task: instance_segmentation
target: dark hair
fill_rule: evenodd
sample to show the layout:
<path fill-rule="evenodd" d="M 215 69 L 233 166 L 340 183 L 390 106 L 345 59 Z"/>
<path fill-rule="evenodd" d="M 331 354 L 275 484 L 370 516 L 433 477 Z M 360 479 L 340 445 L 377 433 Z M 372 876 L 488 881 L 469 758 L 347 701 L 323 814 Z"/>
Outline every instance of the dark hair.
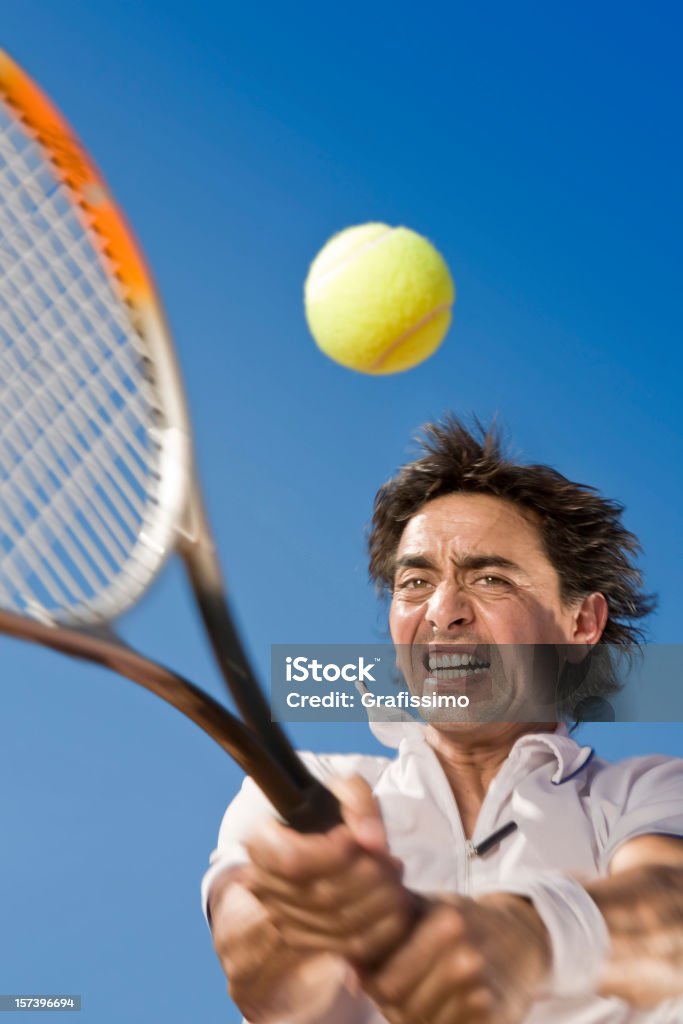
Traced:
<path fill-rule="evenodd" d="M 394 556 L 406 523 L 429 501 L 454 492 L 487 494 L 505 499 L 532 514 L 549 559 L 559 576 L 561 598 L 566 602 L 600 591 L 608 602 L 608 618 L 601 642 L 608 645 L 638 644 L 644 633 L 635 623 L 655 609 L 655 598 L 642 591 L 642 576 L 634 561 L 640 549 L 637 537 L 622 524 L 623 504 L 602 497 L 595 488 L 571 481 L 547 465 L 526 465 L 506 456 L 498 426 L 485 427 L 476 419 L 472 431 L 452 413 L 439 422 L 427 424 L 418 438 L 422 451 L 418 458 L 404 466 L 377 492 L 369 538 L 370 576 L 380 590 L 392 590 Z"/>

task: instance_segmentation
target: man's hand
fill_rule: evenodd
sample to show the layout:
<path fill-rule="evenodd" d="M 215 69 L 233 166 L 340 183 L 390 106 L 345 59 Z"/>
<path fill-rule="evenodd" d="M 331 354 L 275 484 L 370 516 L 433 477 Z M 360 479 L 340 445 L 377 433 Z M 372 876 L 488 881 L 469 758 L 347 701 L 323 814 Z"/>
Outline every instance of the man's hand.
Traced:
<path fill-rule="evenodd" d="M 495 894 L 476 900 L 456 897 L 433 901 L 409 937 L 395 954 L 375 970 L 361 972 L 362 986 L 391 1024 L 506 1024 L 518 1024 L 523 1021 L 549 970 L 551 955 L 546 930 L 528 901 L 515 896 Z"/>
<path fill-rule="evenodd" d="M 610 863 L 610 876 L 586 883 L 587 890 L 605 919 L 610 934 L 611 948 L 603 967 L 599 993 L 605 997 L 616 996 L 643 1010 L 669 998 L 683 998 L 683 838 L 671 836 L 646 834 L 633 838 L 617 849 Z"/>
<path fill-rule="evenodd" d="M 216 952 L 228 979 L 228 992 L 245 1016 L 254 1023 L 297 1018 L 303 1005 L 310 1013 L 309 1020 L 322 1016 L 333 1002 L 347 972 L 346 966 L 340 959 L 328 956 L 308 955 L 289 949 L 259 902 L 240 882 L 242 869 L 236 869 L 216 881 L 211 897 L 212 932 Z"/>
<path fill-rule="evenodd" d="M 368 785 L 358 776 L 334 783 L 346 823 L 323 835 L 301 835 L 271 820 L 259 825 L 246 844 L 251 861 L 216 880 L 210 902 L 214 945 L 229 982 L 229 993 L 247 1018 L 256 1023 L 272 1020 L 320 1020 L 335 1006 L 335 1019 L 344 1020 L 352 1016 L 355 997 L 343 984 L 354 977 L 348 962 L 373 964 L 401 943 L 413 920 L 418 899 L 401 885 L 402 864 L 390 855 L 380 812 Z"/>
<path fill-rule="evenodd" d="M 267 913 L 269 921 L 288 947 L 300 953 L 327 953 L 342 957 L 354 964 L 374 964 L 396 948 L 407 934 L 415 916 L 419 900 L 401 884 L 402 868 L 400 862 L 391 856 L 379 810 L 369 787 L 360 777 L 338 780 L 334 787 L 341 804 L 345 822 L 324 835 L 301 835 L 274 821 L 266 822 L 246 844 L 251 859 L 242 876 L 242 883 L 258 900 Z"/>

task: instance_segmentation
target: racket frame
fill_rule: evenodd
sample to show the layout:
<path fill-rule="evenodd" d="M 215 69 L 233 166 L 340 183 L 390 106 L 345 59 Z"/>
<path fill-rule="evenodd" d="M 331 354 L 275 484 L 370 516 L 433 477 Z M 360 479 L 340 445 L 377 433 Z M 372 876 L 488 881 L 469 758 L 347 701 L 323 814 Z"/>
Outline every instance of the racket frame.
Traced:
<path fill-rule="evenodd" d="M 70 195 L 73 206 L 110 280 L 115 280 L 122 301 L 128 308 L 131 323 L 147 351 L 146 369 L 159 403 L 156 426 L 149 432 L 160 453 L 156 512 L 144 526 L 124 566 L 126 587 L 111 584 L 96 599 L 61 610 L 57 615 L 33 608 L 31 617 L 0 609 L 0 631 L 110 668 L 160 696 L 198 724 L 252 776 L 289 822 L 302 831 L 322 831 L 341 821 L 337 801 L 301 762 L 279 724 L 271 720 L 270 708 L 258 684 L 233 620 L 197 476 L 188 410 L 180 370 L 164 312 L 148 266 L 127 223 L 98 170 L 64 118 L 38 86 L 6 53 L 0 51 L 0 93 L 7 109 L 38 146 L 55 177 Z M 228 688 L 247 726 L 188 680 L 133 650 L 113 630 L 110 623 L 141 598 L 174 550 L 181 556 L 190 579 L 209 641 Z"/>

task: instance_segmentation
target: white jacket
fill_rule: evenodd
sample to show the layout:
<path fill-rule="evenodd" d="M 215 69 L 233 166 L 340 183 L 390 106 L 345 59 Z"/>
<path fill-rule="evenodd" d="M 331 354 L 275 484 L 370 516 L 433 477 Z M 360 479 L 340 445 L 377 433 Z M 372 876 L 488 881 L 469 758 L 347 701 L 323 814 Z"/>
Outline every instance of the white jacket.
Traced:
<path fill-rule="evenodd" d="M 633 758 L 612 765 L 594 756 L 591 748 L 578 746 L 562 725 L 555 733 L 530 734 L 519 738 L 488 790 L 471 841 L 467 842 L 453 794 L 437 758 L 424 737 L 424 727 L 417 723 L 372 723 L 372 728 L 384 744 L 398 746 L 397 758 L 360 755 L 302 755 L 311 772 L 323 781 L 331 774 L 359 773 L 366 778 L 378 798 L 393 853 L 405 863 L 405 885 L 419 892 L 473 894 L 529 872 L 564 871 L 588 880 L 607 875 L 609 862 L 619 846 L 636 836 L 653 833 L 683 836 L 683 760 L 657 755 Z M 536 1003 L 525 1024 L 683 1024 L 683 1000 L 670 1001 L 647 1013 L 636 1011 L 621 1000 L 593 997 L 568 1000 L 547 999 Z M 274 811 L 252 781 L 248 779 L 224 815 L 217 846 L 201 888 L 205 909 L 212 880 L 223 870 L 247 859 L 241 841 L 260 818 Z M 351 1012 L 345 1005 L 343 1024 L 380 1024 L 385 1020 L 363 995 L 357 996 Z M 512 820 L 518 827 L 480 857 L 474 849 Z M 342 1024 L 331 1013 L 318 1024 Z"/>

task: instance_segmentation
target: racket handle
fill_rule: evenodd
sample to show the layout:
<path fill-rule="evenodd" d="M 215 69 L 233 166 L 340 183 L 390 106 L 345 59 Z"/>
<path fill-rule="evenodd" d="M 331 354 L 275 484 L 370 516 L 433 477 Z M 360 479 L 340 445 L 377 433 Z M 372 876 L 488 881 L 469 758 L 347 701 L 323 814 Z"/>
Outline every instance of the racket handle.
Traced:
<path fill-rule="evenodd" d="M 326 832 L 343 822 L 339 803 L 334 794 L 311 776 L 311 784 L 302 793 L 300 802 L 285 808 L 280 805 L 279 809 L 289 825 L 297 831 L 303 833 L 319 833 Z"/>

